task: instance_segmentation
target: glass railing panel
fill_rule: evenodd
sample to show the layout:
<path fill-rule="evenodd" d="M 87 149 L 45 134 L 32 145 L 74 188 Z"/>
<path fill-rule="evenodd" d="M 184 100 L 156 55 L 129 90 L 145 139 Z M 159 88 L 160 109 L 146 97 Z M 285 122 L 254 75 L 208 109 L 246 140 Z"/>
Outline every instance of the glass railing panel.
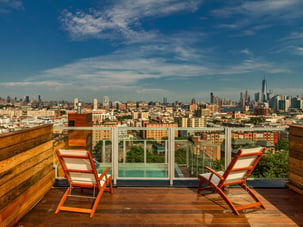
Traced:
<path fill-rule="evenodd" d="M 98 173 L 101 174 L 107 167 L 111 167 L 110 171 L 107 173 L 111 174 L 112 172 L 112 160 L 113 156 L 112 149 L 112 135 L 113 133 L 111 128 L 105 127 L 93 127 L 92 134 L 92 155 L 95 161 Z"/>
<path fill-rule="evenodd" d="M 111 163 L 112 161 L 112 144 L 111 140 L 105 139 L 101 140 L 99 140 L 93 141 L 93 145 L 92 154 L 95 160 L 99 162 L 100 163 Z"/>
<path fill-rule="evenodd" d="M 118 161 L 118 179 L 131 178 L 155 179 L 160 178 L 168 178 L 168 166 L 167 159 L 168 161 L 167 139 L 162 139 L 167 137 L 167 128 L 158 128 L 152 129 L 142 128 L 140 129 L 133 129 L 127 130 L 127 137 L 123 136 L 124 137 L 119 136 Z M 120 136 L 120 130 L 126 130 L 123 128 L 119 129 L 118 133 Z"/>
<path fill-rule="evenodd" d="M 193 177 L 194 167 L 194 165 L 192 161 L 193 160 L 192 155 L 193 154 L 192 149 L 192 145 L 189 140 L 181 139 L 175 139 L 175 178 Z"/>
<path fill-rule="evenodd" d="M 112 167 L 114 179 L 176 179 L 197 179 L 197 175 L 205 172 L 205 166 L 208 166 L 218 171 L 225 169 L 225 157 L 231 160 L 240 147 L 244 148 L 254 146 L 266 146 L 268 149 L 253 172 L 251 178 L 282 179 L 288 178 L 288 131 L 277 128 L 226 128 L 187 128 L 137 128 L 123 127 L 123 129 L 118 128 L 78 127 L 54 127 L 53 134 L 55 148 L 75 149 L 86 149 L 91 151 L 100 173 L 107 167 Z M 225 145 L 231 143 L 230 147 Z M 173 156 L 174 163 L 171 162 Z"/>
<path fill-rule="evenodd" d="M 289 148 L 288 131 L 287 129 L 271 128 L 257 128 L 248 130 L 244 128 L 242 129 L 234 129 L 232 132 L 232 155 L 234 155 L 240 148 L 265 147 L 267 148 L 264 154 L 255 168 L 250 178 L 259 179 L 288 179 L 288 166 Z"/>
<path fill-rule="evenodd" d="M 197 178 L 197 175 L 206 171 L 204 166 L 208 166 L 216 170 L 224 170 L 224 156 L 225 158 L 224 149 L 224 137 L 225 135 L 223 129 L 191 128 L 182 129 L 178 128 L 178 137 L 175 138 L 175 178 L 178 179 L 193 178 Z"/>

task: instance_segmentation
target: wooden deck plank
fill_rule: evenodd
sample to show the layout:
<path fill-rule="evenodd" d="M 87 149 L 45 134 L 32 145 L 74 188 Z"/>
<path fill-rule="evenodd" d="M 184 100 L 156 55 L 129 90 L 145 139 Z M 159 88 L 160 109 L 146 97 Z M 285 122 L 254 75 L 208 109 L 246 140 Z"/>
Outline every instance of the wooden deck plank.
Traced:
<path fill-rule="evenodd" d="M 288 189 L 256 189 L 256 194 L 261 198 L 267 209 L 258 208 L 254 208 L 240 212 L 239 216 L 234 215 L 228 208 L 224 201 L 220 200 L 216 194 L 198 195 L 195 188 L 128 188 L 120 187 L 114 189 L 114 194 L 104 193 L 93 218 L 89 218 L 88 214 L 59 211 L 58 215 L 54 213 L 58 203 L 65 190 L 64 188 L 53 188 L 27 215 L 22 218 L 16 226 L 69 226 L 134 226 L 170 226 L 174 225 L 187 226 L 269 226 L 303 226 L 303 197 Z M 69 203 L 77 205 L 83 204 L 83 199 L 75 198 L 70 198 Z M 245 201 L 246 195 L 242 194 L 233 198 L 237 202 L 241 200 Z M 238 188 L 231 189 L 233 194 L 237 195 L 240 191 Z"/>

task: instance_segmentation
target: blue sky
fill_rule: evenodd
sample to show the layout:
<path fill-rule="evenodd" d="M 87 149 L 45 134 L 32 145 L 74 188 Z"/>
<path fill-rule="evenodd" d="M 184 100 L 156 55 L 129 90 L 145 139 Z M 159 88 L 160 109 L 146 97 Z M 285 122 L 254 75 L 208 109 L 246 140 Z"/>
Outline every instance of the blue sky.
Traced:
<path fill-rule="evenodd" d="M 188 102 L 194 97 L 197 101 L 209 102 L 209 94 L 212 90 L 216 96 L 238 100 L 240 92 L 247 90 L 252 97 L 261 89 L 261 81 L 266 76 L 268 88 L 273 90 L 274 94 L 293 95 L 303 95 L 302 63 L 303 57 L 303 0 L 273 0 L 255 1 L 235 0 L 231 1 L 215 0 L 103 0 L 96 1 L 72 0 L 50 0 L 46 1 L 22 0 L 0 0 L 0 96 L 4 98 L 11 96 L 20 98 L 27 95 L 31 97 L 41 95 L 43 100 L 71 100 L 75 97 L 85 101 L 90 101 L 94 98 L 101 100 L 103 96 L 108 96 L 112 100 L 126 101 L 130 100 L 161 101 L 166 96 L 170 102 L 177 100 Z"/>

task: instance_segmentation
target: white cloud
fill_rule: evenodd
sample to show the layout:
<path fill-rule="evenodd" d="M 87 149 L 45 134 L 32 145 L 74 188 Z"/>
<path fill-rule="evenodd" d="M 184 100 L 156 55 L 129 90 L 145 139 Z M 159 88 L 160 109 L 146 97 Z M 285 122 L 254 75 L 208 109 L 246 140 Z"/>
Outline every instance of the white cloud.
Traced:
<path fill-rule="evenodd" d="M 248 49 L 244 49 L 240 51 L 240 53 L 250 56 L 252 55 L 252 52 Z"/>
<path fill-rule="evenodd" d="M 290 35 L 282 39 L 285 40 L 300 40 L 300 42 L 303 38 L 303 32 L 292 32 Z"/>
<path fill-rule="evenodd" d="M 28 77 L 24 82 L 8 82 L 0 83 L 0 86 L 12 88 L 10 90 L 27 87 L 29 91 L 33 87 L 40 90 L 53 88 L 57 90 L 56 94 L 60 94 L 68 96 L 67 93 L 72 94 L 82 94 L 105 92 L 119 94 L 122 98 L 128 94 L 137 95 L 138 99 L 144 94 L 148 96 L 153 94 L 169 96 L 171 90 L 160 87 L 153 86 L 161 81 L 161 85 L 177 80 L 184 80 L 202 77 L 210 77 L 220 75 L 221 78 L 232 78 L 238 75 L 257 72 L 274 73 L 286 72 L 288 70 L 272 63 L 260 58 L 254 57 L 251 51 L 247 48 L 240 51 L 244 60 L 231 63 L 224 63 L 226 59 L 221 59 L 221 56 L 216 57 L 212 49 L 208 49 L 194 48 L 202 41 L 208 37 L 203 33 L 197 32 L 195 33 L 183 32 L 169 36 L 159 35 L 152 42 L 137 44 L 129 45 L 114 52 L 103 56 L 80 59 L 76 61 L 58 67 L 45 70 L 35 75 Z"/>
<path fill-rule="evenodd" d="M 141 50 L 136 46 L 129 47 L 108 55 L 91 58 L 82 59 L 62 66 L 46 70 L 36 75 L 29 77 L 24 82 L 6 82 L 0 83 L 1 86 L 18 88 L 21 87 L 49 88 L 53 87 L 62 92 L 69 91 L 76 93 L 78 91 L 117 91 L 118 93 L 124 91 L 140 94 L 158 93 L 159 94 L 167 94 L 168 91 L 153 86 L 154 81 L 161 81 L 183 79 L 208 76 L 220 75 L 227 78 L 242 74 L 259 72 L 270 73 L 279 73 L 288 71 L 270 62 L 267 62 L 262 59 L 253 58 L 251 53 L 248 49 L 244 49 L 240 52 L 248 56 L 248 59 L 228 65 L 223 66 L 219 60 L 211 62 L 207 62 L 199 53 L 192 54 L 182 50 L 174 50 L 178 47 L 168 46 L 163 45 L 159 47 L 147 46 Z M 168 52 L 171 57 L 164 58 L 160 56 L 154 57 L 154 52 L 161 52 L 165 53 L 168 48 L 175 53 L 183 52 L 177 56 L 181 56 L 185 59 L 176 62 L 174 58 L 175 54 Z"/>
<path fill-rule="evenodd" d="M 234 1 L 225 3 L 227 6 L 211 11 L 212 15 L 219 18 L 230 18 L 235 20 L 228 24 L 221 24 L 216 27 L 220 28 L 235 29 L 239 29 L 246 28 L 242 35 L 247 35 L 245 36 L 253 35 L 259 30 L 263 30 L 273 26 L 275 23 L 283 21 L 288 23 L 290 21 L 297 22 L 294 20 L 303 16 L 303 11 L 301 10 L 303 6 L 303 2 L 300 0 L 264 0 L 262 1 Z"/>
<path fill-rule="evenodd" d="M 243 12 L 244 11 L 246 12 L 252 16 L 261 16 L 273 14 L 280 13 L 284 11 L 289 12 L 289 10 L 294 10 L 296 6 L 302 2 L 299 0 L 286 0 L 288 1 L 282 0 L 265 0 L 263 1 L 245 1 L 240 7 L 236 9 L 236 11 L 238 10 Z"/>
<path fill-rule="evenodd" d="M 258 17 L 276 15 L 280 15 L 284 17 L 284 16 L 288 15 L 293 12 L 291 11 L 298 10 L 298 11 L 301 9 L 296 9 L 297 6 L 302 5 L 302 2 L 299 0 L 265 0 L 261 1 L 233 1 L 233 5 L 211 11 L 214 16 L 223 17 L 230 17 L 234 15 L 235 14 L 240 14 L 253 17 Z"/>
<path fill-rule="evenodd" d="M 303 47 L 296 47 L 295 50 L 295 54 L 299 55 L 303 55 Z"/>
<path fill-rule="evenodd" d="M 281 45 L 285 47 L 285 46 L 289 47 L 287 46 L 295 46 L 302 45 L 303 43 L 303 32 L 301 31 L 295 31 L 297 32 L 293 32 L 289 34 L 289 35 L 285 37 L 280 40 L 281 44 L 278 45 L 281 46 Z"/>
<path fill-rule="evenodd" d="M 125 39 L 132 42 L 139 42 L 153 39 L 157 35 L 157 31 L 146 31 L 142 28 L 141 21 L 142 19 L 150 17 L 162 17 L 179 12 L 194 11 L 196 10 L 201 2 L 201 0 L 190 0 L 186 1 L 180 0 L 164 0 L 160 1 L 156 0 L 142 0 L 138 1 L 134 0 L 117 0 L 111 2 L 113 5 L 108 5 L 102 9 L 97 10 L 95 9 L 90 9 L 89 12 L 79 11 L 72 13 L 66 10 L 62 12 L 61 21 L 65 29 L 67 30 L 73 39 L 78 40 L 89 38 L 114 39 Z"/>
<path fill-rule="evenodd" d="M 9 13 L 11 10 L 16 9 L 14 10 L 19 10 L 23 9 L 23 2 L 20 0 L 0 0 L 0 13 Z"/>
<path fill-rule="evenodd" d="M 69 85 L 66 83 L 61 83 L 54 81 L 33 81 L 29 82 L 27 81 L 24 81 L 20 82 L 0 82 L 0 85 L 10 87 L 17 87 L 34 86 L 47 86 L 51 87 L 56 86 Z"/>
<path fill-rule="evenodd" d="M 231 74 L 229 75 L 238 74 L 252 73 L 255 72 L 274 73 L 275 71 L 278 73 L 283 72 L 287 72 L 290 70 L 281 67 L 269 62 L 267 62 L 263 60 L 255 58 L 250 58 L 245 60 L 240 64 L 233 65 L 229 66 L 222 70 L 223 71 L 218 74 Z"/>
<path fill-rule="evenodd" d="M 293 55 L 303 55 L 303 47 L 302 49 L 303 43 L 303 32 L 301 31 L 295 31 L 297 32 L 292 32 L 288 35 L 280 39 L 277 46 L 272 49 L 272 53 L 285 53 Z"/>

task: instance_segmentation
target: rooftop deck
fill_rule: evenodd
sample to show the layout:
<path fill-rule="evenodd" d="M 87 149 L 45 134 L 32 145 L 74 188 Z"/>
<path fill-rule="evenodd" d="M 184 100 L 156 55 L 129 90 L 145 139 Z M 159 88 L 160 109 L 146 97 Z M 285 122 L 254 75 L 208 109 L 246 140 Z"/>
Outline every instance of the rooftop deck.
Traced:
<path fill-rule="evenodd" d="M 88 214 L 73 213 L 61 211 L 57 216 L 54 212 L 65 190 L 63 187 L 54 187 L 54 183 L 64 175 L 55 154 L 55 150 L 66 146 L 66 140 L 58 141 L 53 140 L 52 125 L 46 125 L 8 134 L 0 135 L 0 226 L 81 226 L 85 225 L 108 226 L 170 226 L 174 225 L 189 226 L 274 226 L 303 226 L 303 177 L 302 173 L 303 153 L 303 126 L 294 127 L 290 129 L 289 144 L 289 187 L 301 194 L 285 188 L 255 188 L 256 194 L 264 203 L 267 209 L 255 208 L 241 212 L 239 217 L 230 211 L 224 201 L 216 194 L 198 195 L 196 185 L 190 183 L 192 179 L 188 179 L 174 176 L 175 153 L 174 129 L 168 129 L 171 133 L 168 139 L 167 153 L 168 159 L 167 177 L 163 179 L 167 184 L 163 187 L 126 187 L 120 182 L 132 180 L 131 176 L 126 179 L 118 177 L 120 163 L 117 154 L 127 153 L 120 150 L 117 130 L 112 129 L 115 133 L 108 153 L 112 155 L 109 164 L 112 168 L 114 186 L 119 186 L 114 189 L 114 195 L 104 193 L 93 218 L 89 218 Z M 240 205 L 247 202 L 248 196 L 243 192 L 239 195 L 239 188 L 233 188 L 229 190 L 232 195 L 232 200 Z M 83 206 L 87 205 L 87 199 L 70 198 L 70 203 Z M 183 188 L 177 187 L 182 180 L 189 182 L 193 188 Z M 202 170 L 201 161 L 195 158 L 198 169 L 193 176 Z M 225 152 L 226 160 L 231 159 L 231 146 L 227 146 L 230 152 Z M 227 130 L 227 141 L 231 141 L 230 130 Z M 156 179 L 145 178 L 139 180 L 152 181 Z"/>
<path fill-rule="evenodd" d="M 106 192 L 103 195 L 93 218 L 89 218 L 89 214 L 74 213 L 61 211 L 57 214 L 54 213 L 59 201 L 66 188 L 52 188 L 38 204 L 18 222 L 16 226 L 20 227 L 33 226 L 104 226 L 169 226 L 173 225 L 190 226 L 299 226 L 303 226 L 303 197 L 290 189 L 254 189 L 265 205 L 267 209 L 257 208 L 241 211 L 239 217 L 231 212 L 223 200 L 215 193 L 209 193 L 201 195 L 197 195 L 197 188 L 177 188 L 169 187 L 153 188 L 139 187 L 135 188 L 121 187 L 116 187 L 113 196 Z M 229 192 L 233 201 L 240 204 L 245 202 L 249 198 L 245 192 L 239 188 L 230 188 Z M 68 202 L 81 206 L 87 204 L 87 199 L 70 197 Z"/>

